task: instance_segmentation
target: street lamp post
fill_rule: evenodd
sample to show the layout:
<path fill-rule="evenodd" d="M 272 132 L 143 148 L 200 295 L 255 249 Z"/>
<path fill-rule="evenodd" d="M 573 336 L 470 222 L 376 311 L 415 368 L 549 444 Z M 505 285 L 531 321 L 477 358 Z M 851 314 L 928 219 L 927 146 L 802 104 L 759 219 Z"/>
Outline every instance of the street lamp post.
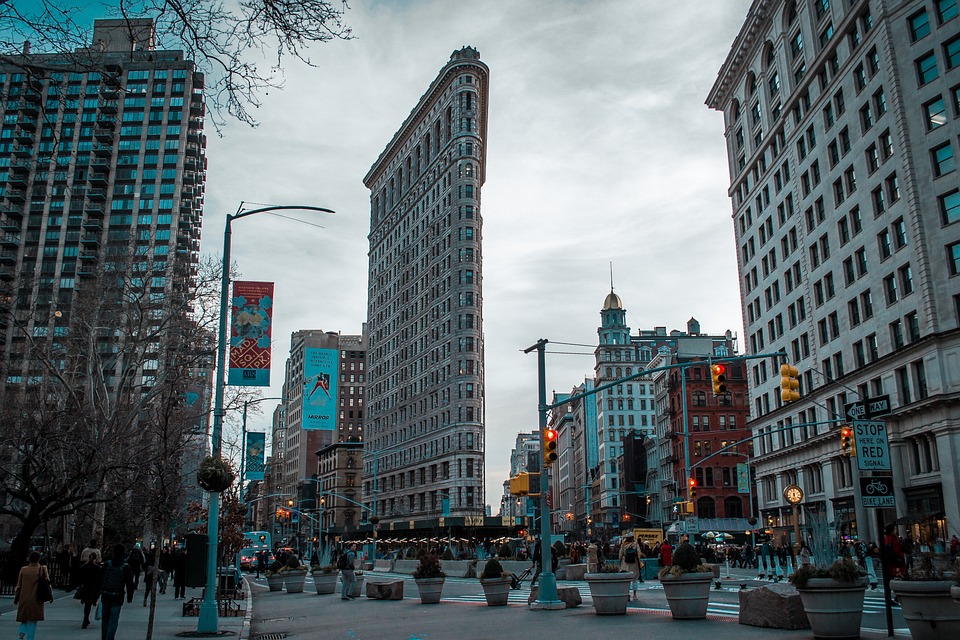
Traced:
<path fill-rule="evenodd" d="M 331 209 L 309 206 L 270 206 L 244 211 L 242 202 L 236 214 L 227 214 L 224 229 L 220 299 L 220 312 L 217 342 L 216 370 L 214 382 L 214 397 L 213 420 L 211 430 L 211 453 L 214 458 L 220 457 L 222 446 L 222 428 L 224 413 L 224 393 L 226 370 L 227 321 L 230 279 L 231 225 L 233 220 L 261 213 L 282 210 L 302 210 L 334 213 Z M 216 600 L 220 497 L 219 493 L 210 493 L 207 526 L 208 537 L 207 548 L 206 586 L 198 617 L 197 633 L 218 634 L 218 609 Z"/>

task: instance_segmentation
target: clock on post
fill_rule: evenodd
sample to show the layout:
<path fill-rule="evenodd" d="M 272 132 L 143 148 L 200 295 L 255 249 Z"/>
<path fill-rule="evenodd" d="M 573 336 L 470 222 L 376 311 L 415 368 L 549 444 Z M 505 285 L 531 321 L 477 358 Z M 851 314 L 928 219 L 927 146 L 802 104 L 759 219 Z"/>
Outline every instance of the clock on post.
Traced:
<path fill-rule="evenodd" d="M 792 484 L 785 487 L 783 494 L 786 501 L 792 505 L 796 505 L 802 502 L 804 495 L 803 490 L 798 485 Z"/>

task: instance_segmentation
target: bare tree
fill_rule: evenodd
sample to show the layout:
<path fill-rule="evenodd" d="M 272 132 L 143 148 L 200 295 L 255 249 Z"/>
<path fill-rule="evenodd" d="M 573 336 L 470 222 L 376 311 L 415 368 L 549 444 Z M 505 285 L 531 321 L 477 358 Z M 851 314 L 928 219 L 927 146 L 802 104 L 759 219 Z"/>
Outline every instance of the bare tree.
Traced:
<path fill-rule="evenodd" d="M 242 0 L 234 3 L 218 0 L 110 0 L 107 4 L 108 17 L 127 21 L 131 43 L 130 56 L 149 56 L 149 51 L 135 51 L 135 44 L 140 40 L 143 27 L 137 20 L 148 19 L 153 21 L 157 48 L 183 51 L 186 58 L 194 61 L 206 81 L 205 94 L 213 124 L 219 132 L 228 115 L 252 126 L 257 123 L 252 111 L 260 106 L 260 93 L 283 86 L 282 66 L 286 57 L 313 67 L 310 51 L 311 45 L 352 37 L 350 28 L 345 24 L 346 0 Z M 0 0 L 0 24 L 7 25 L 0 32 L 0 60 L 28 68 L 35 64 L 30 52 L 57 53 L 73 65 L 93 69 L 101 63 L 92 35 L 92 25 L 83 24 L 84 8 L 69 0 L 37 0 L 26 4 L 8 0 Z"/>
<path fill-rule="evenodd" d="M 24 343 L 16 370 L 29 372 L 22 385 L 8 385 L 3 399 L 5 438 L 0 447 L 0 515 L 12 516 L 21 526 L 12 544 L 13 557 L 24 557 L 37 527 L 56 518 L 92 512 L 94 521 L 102 526 L 107 506 L 134 498 L 143 520 L 163 533 L 183 504 L 184 476 L 195 473 L 196 466 L 183 463 L 184 452 L 203 448 L 212 377 L 219 292 L 219 263 L 208 259 L 200 266 L 194 288 L 166 286 L 161 274 L 180 268 L 137 255 L 110 259 L 95 277 L 80 282 L 74 303 L 61 312 L 28 300 L 4 308 Z M 251 395 L 247 392 L 232 399 L 235 405 Z"/>

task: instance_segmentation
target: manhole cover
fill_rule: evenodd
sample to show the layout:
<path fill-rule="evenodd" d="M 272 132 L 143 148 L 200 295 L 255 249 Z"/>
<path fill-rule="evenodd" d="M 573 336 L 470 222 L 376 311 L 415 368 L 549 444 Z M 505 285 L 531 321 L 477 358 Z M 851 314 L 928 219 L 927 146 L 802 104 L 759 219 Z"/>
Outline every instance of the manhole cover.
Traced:
<path fill-rule="evenodd" d="M 254 640 L 282 640 L 286 637 L 286 633 L 268 633 L 266 634 L 260 634 L 255 637 Z"/>

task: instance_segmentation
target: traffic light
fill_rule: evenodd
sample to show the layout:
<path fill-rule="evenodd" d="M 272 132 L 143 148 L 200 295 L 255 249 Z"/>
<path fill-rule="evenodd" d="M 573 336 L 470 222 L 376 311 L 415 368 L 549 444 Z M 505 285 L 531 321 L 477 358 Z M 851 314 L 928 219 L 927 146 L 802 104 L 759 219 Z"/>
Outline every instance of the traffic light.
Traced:
<path fill-rule="evenodd" d="M 558 434 L 556 430 L 550 429 L 545 429 L 543 439 L 543 463 L 545 467 L 551 465 L 556 462 L 558 458 L 557 445 Z"/>
<path fill-rule="evenodd" d="M 711 373 L 714 395 L 717 396 L 727 393 L 727 388 L 726 384 L 727 378 L 727 372 L 725 364 L 713 364 L 711 367 Z"/>
<path fill-rule="evenodd" d="M 510 478 L 510 494 L 517 496 L 540 496 L 539 484 L 540 474 L 536 473 L 521 472 L 516 476 Z"/>
<path fill-rule="evenodd" d="M 846 457 L 851 457 L 853 449 L 853 431 L 851 427 L 845 425 L 841 427 L 840 434 L 840 444 L 841 456 Z"/>
<path fill-rule="evenodd" d="M 697 482 L 695 478 L 691 477 L 688 481 L 689 487 L 689 497 L 692 502 L 696 497 L 696 492 Z"/>
<path fill-rule="evenodd" d="M 683 507 L 683 511 L 688 514 L 694 514 L 694 506 L 693 502 L 686 501 L 682 503 Z"/>
<path fill-rule="evenodd" d="M 781 377 L 781 398 L 784 403 L 797 401 L 800 397 L 798 376 L 799 374 L 798 368 L 788 364 L 783 364 L 780 369 Z"/>

